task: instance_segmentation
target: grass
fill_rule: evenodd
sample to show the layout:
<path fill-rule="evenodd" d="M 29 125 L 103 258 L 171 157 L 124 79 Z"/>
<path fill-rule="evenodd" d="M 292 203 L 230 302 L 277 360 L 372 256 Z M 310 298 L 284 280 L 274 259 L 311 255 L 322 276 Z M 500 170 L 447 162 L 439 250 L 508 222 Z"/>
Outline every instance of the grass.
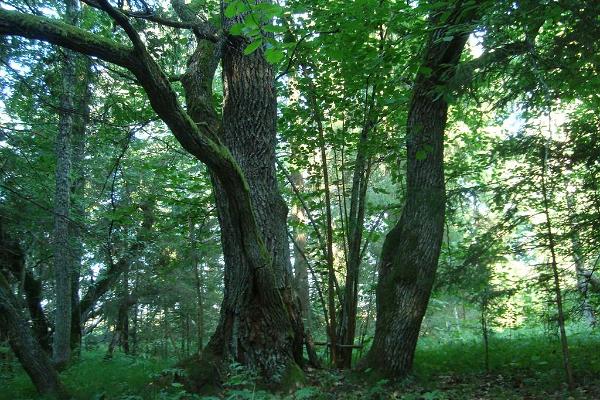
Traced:
<path fill-rule="evenodd" d="M 600 399 L 600 334 L 587 331 L 571 332 L 569 339 L 572 363 L 578 386 L 576 391 L 569 393 L 565 388 L 561 354 L 558 338 L 544 335 L 538 331 L 517 331 L 510 334 L 497 334 L 490 339 L 490 372 L 485 371 L 482 344 L 475 337 L 442 341 L 426 337 L 420 341 L 416 356 L 413 376 L 400 383 L 393 384 L 383 381 L 368 386 L 354 375 L 333 371 L 314 371 L 309 374 L 309 386 L 290 394 L 276 396 L 252 390 L 252 385 L 231 386 L 223 392 L 222 398 L 233 399 L 352 399 L 458 400 L 463 399 Z M 80 361 L 61 375 L 75 399 L 137 400 L 142 399 L 181 399 L 200 398 L 186 396 L 178 385 L 169 381 L 158 388 L 157 377 L 164 371 L 168 371 L 175 361 L 150 358 L 134 358 L 117 354 L 112 361 L 103 361 L 103 351 L 85 353 Z M 23 371 L 18 371 L 9 379 L 0 375 L 0 400 L 36 399 L 36 393 Z"/>
<path fill-rule="evenodd" d="M 136 399 L 131 396 L 142 396 L 142 398 L 156 398 L 156 392 L 149 384 L 153 376 L 158 374 L 173 364 L 175 360 L 161 360 L 156 358 L 132 357 L 117 353 L 112 360 L 106 362 L 103 358 L 105 351 L 83 352 L 79 361 L 61 374 L 62 380 L 75 399 Z M 27 375 L 22 370 L 18 370 L 13 378 L 3 378 L 6 382 L 0 386 L 0 400 L 18 400 L 35 399 L 39 398 Z"/>

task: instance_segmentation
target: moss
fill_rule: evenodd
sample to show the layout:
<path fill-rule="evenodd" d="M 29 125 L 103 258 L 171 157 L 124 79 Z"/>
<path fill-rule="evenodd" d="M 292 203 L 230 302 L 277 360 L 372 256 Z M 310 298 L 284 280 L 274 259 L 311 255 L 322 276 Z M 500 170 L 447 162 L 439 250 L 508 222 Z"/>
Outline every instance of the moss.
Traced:
<path fill-rule="evenodd" d="M 306 378 L 303 371 L 295 362 L 291 362 L 288 366 L 280 382 L 274 390 L 280 391 L 286 393 L 290 393 L 296 390 L 306 382 Z"/>
<path fill-rule="evenodd" d="M 203 395 L 215 395 L 219 393 L 221 389 L 221 379 L 222 363 L 221 359 L 217 356 L 206 351 L 202 356 L 196 355 L 181 361 L 177 366 L 185 371 L 185 376 L 178 377 L 179 383 L 183 384 L 186 390 L 193 393 L 197 393 Z"/>

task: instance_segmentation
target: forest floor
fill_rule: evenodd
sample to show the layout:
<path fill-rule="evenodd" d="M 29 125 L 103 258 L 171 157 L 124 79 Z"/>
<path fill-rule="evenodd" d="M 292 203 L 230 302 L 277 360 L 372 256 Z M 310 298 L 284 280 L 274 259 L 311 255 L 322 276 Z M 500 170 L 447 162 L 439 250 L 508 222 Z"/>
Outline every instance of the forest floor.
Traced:
<path fill-rule="evenodd" d="M 600 333 L 573 333 L 570 338 L 571 358 L 578 387 L 570 392 L 565 388 L 560 349 L 556 338 L 522 335 L 492 337 L 490 344 L 490 371 L 485 373 L 483 348 L 481 342 L 456 340 L 440 342 L 429 338 L 422 339 L 416 355 L 414 374 L 400 383 L 392 383 L 384 380 L 373 381 L 358 373 L 327 370 L 308 371 L 306 384 L 292 393 L 275 395 L 256 389 L 251 373 L 239 368 L 235 370 L 222 393 L 213 397 L 202 397 L 185 393 L 179 384 L 167 378 L 179 372 L 171 367 L 173 360 L 117 355 L 110 361 L 104 361 L 100 350 L 84 353 L 81 360 L 62 374 L 63 380 L 76 399 L 107 400 L 242 399 L 349 399 L 459 400 L 466 399 L 600 399 Z M 39 399 L 25 373 L 15 365 L 11 371 L 0 371 L 0 400 Z"/>

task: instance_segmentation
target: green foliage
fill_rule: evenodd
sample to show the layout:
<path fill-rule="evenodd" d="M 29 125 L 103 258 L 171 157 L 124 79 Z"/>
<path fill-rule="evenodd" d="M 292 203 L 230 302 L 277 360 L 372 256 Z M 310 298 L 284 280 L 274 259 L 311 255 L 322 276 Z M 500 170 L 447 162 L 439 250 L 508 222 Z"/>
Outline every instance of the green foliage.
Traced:
<path fill-rule="evenodd" d="M 583 300 L 596 312 L 600 305 L 600 294 L 591 287 L 583 293 L 573 264 L 577 254 L 588 272 L 597 269 L 600 240 L 600 122 L 599 117 L 600 5 L 594 1 L 525 2 L 482 2 L 476 34 L 449 87 L 432 87 L 435 99 L 451 103 L 445 143 L 445 165 L 447 197 L 446 230 L 436 287 L 421 334 L 414 382 L 347 383 L 343 373 L 325 371 L 308 377 L 311 386 L 297 387 L 295 378 L 287 398 L 397 398 L 432 399 L 488 397 L 505 398 L 562 396 L 559 353 L 547 334 L 555 331 L 553 296 L 548 293 L 548 237 L 539 214 L 544 205 L 539 191 L 543 173 L 551 192 L 549 207 L 560 257 L 561 281 L 572 327 L 582 316 Z M 325 229 L 323 173 L 318 160 L 323 145 L 330 168 L 337 278 L 343 288 L 347 248 L 348 212 L 355 161 L 366 131 L 365 155 L 370 164 L 363 239 L 364 254 L 358 281 L 358 339 L 367 349 L 373 335 L 377 265 L 383 237 L 397 221 L 405 199 L 405 130 L 414 78 L 430 78 L 434 71 L 420 60 L 429 15 L 435 14 L 442 24 L 450 15 L 448 1 L 412 2 L 291 0 L 281 4 L 230 0 L 222 11 L 227 20 L 222 28 L 219 1 L 192 0 L 193 13 L 247 42 L 244 54 L 267 59 L 278 76 L 278 138 L 279 182 L 290 210 L 306 206 L 314 220 L 314 228 L 305 218 L 290 222 L 290 229 L 306 236 L 305 252 L 315 273 L 310 277 L 311 327 L 316 340 L 326 341 L 325 323 L 316 288 L 327 280 L 325 257 L 315 231 Z M 96 310 L 103 320 L 83 341 L 95 350 L 62 375 L 76 398 L 197 398 L 183 391 L 176 377 L 182 371 L 165 367 L 196 352 L 199 332 L 205 342 L 217 324 L 223 289 L 222 257 L 211 183 L 207 170 L 184 153 L 151 108 L 146 95 L 128 71 L 94 60 L 90 125 L 86 137 L 85 194 L 71 199 L 86 211 L 74 221 L 84 229 L 81 293 L 108 274 L 108 268 L 142 242 L 145 248 L 131 257 L 128 274 L 101 299 Z M 54 140 L 58 127 L 62 50 L 11 36 L 0 38 L 0 173 L 0 212 L 8 217 L 7 227 L 27 251 L 27 268 L 41 281 L 46 313 L 51 316 L 54 305 L 50 250 L 53 215 Z M 183 102 L 184 92 L 179 80 L 196 43 L 191 30 L 159 27 L 141 18 L 130 19 Z M 136 321 L 138 353 L 157 357 L 124 357 L 119 353 L 109 364 L 101 361 L 100 349 L 110 340 L 124 294 L 136 294 L 138 302 L 128 319 Z M 595 335 L 575 331 L 572 343 L 574 365 L 582 382 L 597 382 L 598 361 L 589 349 L 599 344 Z M 234 365 L 223 394 L 226 398 L 277 398 L 256 386 L 256 372 Z M 129 45 L 129 40 L 104 12 L 85 6 L 81 26 L 99 38 Z M 57 17 L 65 11 L 62 2 L 14 2 L 10 6 Z M 20 371 L 10 382 L 10 398 L 34 398 L 30 384 Z M 490 335 L 491 376 L 482 375 L 481 319 Z M 527 48 L 491 64 L 480 64 L 483 59 L 525 39 Z M 177 19 L 168 2 L 152 4 L 150 11 L 133 1 L 132 10 Z M 141 237 L 144 206 L 151 205 L 154 223 L 151 233 Z M 298 195 L 292 188 L 284 171 L 304 179 Z M 218 76 L 214 84 L 218 115 L 224 84 Z M 427 144 L 417 151 L 416 160 L 426 160 L 433 149 Z M 461 32 L 448 32 L 438 43 L 451 43 Z M 11 277 L 17 294 L 21 295 L 20 277 Z M 198 310 L 205 314 L 202 328 L 196 321 Z M 518 328 L 533 329 L 527 335 L 517 336 Z M 318 121 L 322 124 L 324 143 L 320 140 Z M 550 112 L 552 133 L 546 124 Z M 196 277 L 203 278 L 198 291 Z"/>

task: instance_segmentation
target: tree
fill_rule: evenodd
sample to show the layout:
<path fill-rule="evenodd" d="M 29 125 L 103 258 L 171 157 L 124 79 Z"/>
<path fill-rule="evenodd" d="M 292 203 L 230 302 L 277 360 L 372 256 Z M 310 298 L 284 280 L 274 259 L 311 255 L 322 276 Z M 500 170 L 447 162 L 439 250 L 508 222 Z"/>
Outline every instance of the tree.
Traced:
<path fill-rule="evenodd" d="M 193 31 L 198 43 L 182 78 L 185 90 L 187 112 L 180 104 L 167 76 L 152 56 L 126 13 L 101 0 L 90 4 L 110 16 L 126 35 L 132 47 L 107 39 L 49 18 L 4 10 L 0 10 L 0 34 L 39 39 L 113 63 L 131 72 L 147 94 L 152 108 L 171 130 L 185 150 L 207 165 L 213 177 L 226 263 L 225 290 L 220 323 L 205 352 L 204 359 L 218 364 L 229 358 L 256 368 L 268 381 L 280 382 L 289 374 L 294 374 L 301 359 L 299 348 L 302 338 L 301 320 L 291 294 L 291 284 L 285 219 L 287 210 L 278 193 L 274 165 L 276 102 L 272 67 L 265 61 L 263 48 L 250 55 L 243 54 L 249 42 L 246 38 L 228 34 L 235 19 L 228 19 L 223 33 L 210 23 L 197 20 L 182 3 L 173 2 L 182 20 L 165 22 L 168 26 L 184 27 Z M 212 105 L 212 81 L 216 66 L 222 60 L 225 79 L 225 95 L 222 120 Z M 192 378 L 201 380 L 207 378 L 201 374 Z M 210 365 L 206 371 L 219 371 Z"/>
<path fill-rule="evenodd" d="M 435 277 L 444 228 L 445 198 L 443 159 L 444 134 L 448 110 L 448 102 L 443 93 L 444 85 L 452 78 L 476 16 L 477 6 L 468 6 L 458 1 L 452 9 L 446 12 L 431 11 L 430 23 L 432 30 L 423 53 L 423 60 L 413 86 L 407 122 L 406 146 L 408 155 L 406 201 L 399 221 L 387 235 L 382 249 L 377 288 L 377 319 L 374 341 L 364 363 L 387 376 L 403 376 L 411 370 L 421 323 L 426 310 Z"/>
<path fill-rule="evenodd" d="M 78 347 L 81 337 L 80 319 L 71 316 L 79 316 L 79 275 L 82 253 L 78 226 L 70 221 L 71 217 L 75 213 L 79 218 L 83 212 L 80 205 L 81 201 L 72 197 L 81 196 L 83 187 L 83 174 L 82 167 L 85 145 L 84 139 L 87 120 L 89 95 L 89 64 L 87 58 L 69 50 L 64 53 L 62 72 L 62 86 L 60 106 L 59 127 L 55 144 L 56 166 L 56 178 L 54 202 L 53 258 L 56 290 L 55 327 L 52 350 L 54 363 L 61 369 L 70 361 L 72 347 Z M 80 18 L 80 3 L 76 0 L 69 0 L 66 4 L 65 22 L 76 27 Z M 76 212 L 72 213 L 73 204 L 77 205 Z"/>

